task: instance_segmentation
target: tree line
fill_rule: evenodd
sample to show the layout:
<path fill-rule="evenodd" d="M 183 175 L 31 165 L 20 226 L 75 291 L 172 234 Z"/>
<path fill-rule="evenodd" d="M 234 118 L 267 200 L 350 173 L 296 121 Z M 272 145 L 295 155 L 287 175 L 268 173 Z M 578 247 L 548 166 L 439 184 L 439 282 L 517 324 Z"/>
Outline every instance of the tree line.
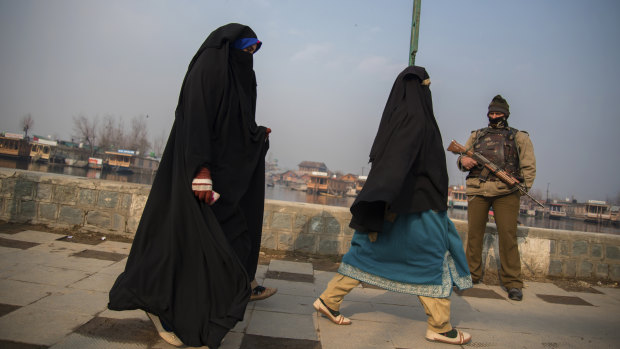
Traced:
<path fill-rule="evenodd" d="M 139 155 L 148 155 L 152 152 L 156 156 L 161 156 L 165 142 L 165 135 L 163 134 L 155 138 L 152 143 L 149 140 L 149 135 L 146 122 L 148 115 L 141 115 L 135 116 L 129 120 L 128 126 L 122 117 L 115 117 L 111 115 L 106 115 L 100 121 L 99 117 L 89 118 L 82 114 L 73 117 L 73 136 L 83 142 L 88 146 L 92 155 L 96 147 L 103 150 L 114 150 L 123 149 L 136 151 Z"/>

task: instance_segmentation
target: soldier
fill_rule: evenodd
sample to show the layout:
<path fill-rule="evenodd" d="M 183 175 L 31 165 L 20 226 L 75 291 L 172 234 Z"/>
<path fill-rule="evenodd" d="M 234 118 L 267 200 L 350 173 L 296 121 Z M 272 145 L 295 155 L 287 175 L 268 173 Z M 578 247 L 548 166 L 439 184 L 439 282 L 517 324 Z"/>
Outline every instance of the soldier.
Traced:
<path fill-rule="evenodd" d="M 517 238 L 517 221 L 520 205 L 520 193 L 516 187 L 510 187 L 469 156 L 461 156 L 457 161 L 457 165 L 461 171 L 469 171 L 466 181 L 468 201 L 468 233 L 466 254 L 473 283 L 479 283 L 482 277 L 482 249 L 489 208 L 493 208 L 499 238 L 500 272 L 500 281 L 507 291 L 510 300 L 521 301 L 523 284 Z M 473 131 L 465 145 L 468 150 L 472 149 L 504 169 L 511 175 L 516 178 L 529 190 L 534 182 L 536 171 L 536 162 L 532 143 L 527 132 L 509 127 L 507 120 L 510 114 L 508 102 L 500 95 L 496 95 L 488 106 L 488 127 Z"/>

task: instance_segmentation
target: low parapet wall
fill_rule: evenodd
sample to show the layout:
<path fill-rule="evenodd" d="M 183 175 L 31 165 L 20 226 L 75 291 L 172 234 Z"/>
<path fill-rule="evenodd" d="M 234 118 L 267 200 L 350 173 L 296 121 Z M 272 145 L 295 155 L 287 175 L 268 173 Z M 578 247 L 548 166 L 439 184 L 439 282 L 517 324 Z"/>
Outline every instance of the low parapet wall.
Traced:
<path fill-rule="evenodd" d="M 36 172 L 0 168 L 0 219 L 12 222 L 25 222 L 44 225 L 54 228 L 68 228 L 134 237 L 151 186 Z M 522 262 L 522 271 L 526 278 L 558 277 L 606 281 L 620 281 L 620 236 L 614 235 L 525 227 L 518 227 L 518 239 Z M 273 200 L 265 200 L 262 247 L 283 251 L 296 251 L 313 254 L 342 255 L 348 250 L 353 232 L 348 226 L 351 217 L 348 208 Z M 499 261 L 496 226 L 488 223 L 484 246 L 485 273 L 496 276 Z M 462 239 L 466 241 L 467 221 L 453 220 Z"/>

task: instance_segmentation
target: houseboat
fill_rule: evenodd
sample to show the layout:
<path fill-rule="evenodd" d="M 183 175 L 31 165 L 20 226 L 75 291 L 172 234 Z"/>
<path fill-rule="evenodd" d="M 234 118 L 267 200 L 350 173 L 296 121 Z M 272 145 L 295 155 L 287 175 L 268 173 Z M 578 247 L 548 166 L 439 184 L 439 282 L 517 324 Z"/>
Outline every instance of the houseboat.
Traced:
<path fill-rule="evenodd" d="M 329 177 L 327 172 L 312 172 L 309 176 L 309 180 L 307 183 L 307 193 L 313 194 L 324 193 L 328 193 L 328 183 Z"/>
<path fill-rule="evenodd" d="M 105 153 L 106 157 L 103 163 L 104 168 L 113 171 L 120 173 L 133 173 L 131 166 L 131 162 L 134 152 L 125 150 L 120 150 L 116 152 L 112 151 L 106 151 Z"/>
<path fill-rule="evenodd" d="M 462 209 L 466 210 L 468 206 L 468 202 L 467 198 L 466 191 L 462 186 L 460 187 L 454 186 L 450 192 L 449 197 L 449 206 L 453 208 Z"/>
<path fill-rule="evenodd" d="M 132 172 L 145 173 L 152 173 L 157 172 L 160 161 L 161 160 L 153 157 L 144 157 L 137 155 L 130 157 L 130 169 Z"/>
<path fill-rule="evenodd" d="M 610 222 L 612 217 L 611 216 L 611 212 L 610 205 L 604 201 L 592 200 L 588 200 L 585 206 L 584 221 L 593 223 L 597 223 Z"/>
<path fill-rule="evenodd" d="M 567 217 L 566 206 L 565 204 L 555 203 L 550 203 L 549 206 L 549 218 L 552 219 L 563 219 Z"/>
<path fill-rule="evenodd" d="M 24 139 L 23 135 L 19 134 L 10 133 L 6 132 L 0 136 L 0 156 L 8 157 L 13 158 L 19 158 L 28 159 L 30 156 L 30 146 L 27 140 Z"/>
<path fill-rule="evenodd" d="M 30 142 L 30 155 L 31 161 L 49 163 L 52 153 L 52 149 L 57 146 L 57 141 L 55 141 L 38 136 L 35 135 Z"/>

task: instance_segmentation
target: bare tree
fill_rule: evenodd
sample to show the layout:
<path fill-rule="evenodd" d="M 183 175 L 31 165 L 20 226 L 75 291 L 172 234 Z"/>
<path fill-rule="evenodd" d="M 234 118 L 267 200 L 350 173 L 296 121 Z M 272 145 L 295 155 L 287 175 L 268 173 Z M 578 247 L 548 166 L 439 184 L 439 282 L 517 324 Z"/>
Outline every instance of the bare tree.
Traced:
<path fill-rule="evenodd" d="M 150 143 L 148 140 L 148 133 L 146 121 L 147 116 L 136 116 L 131 120 L 131 124 L 130 133 L 128 139 L 128 146 L 131 150 L 135 150 L 144 155 L 148 151 L 150 147 Z"/>
<path fill-rule="evenodd" d="M 32 118 L 31 114 L 29 113 L 24 116 L 21 123 L 22 129 L 25 133 L 25 138 L 28 138 L 28 132 L 32 127 L 34 123 L 34 121 Z"/>
<path fill-rule="evenodd" d="M 115 135 L 116 129 L 115 120 L 112 115 L 106 115 L 103 120 L 103 124 L 101 128 L 99 133 L 98 144 L 101 149 L 108 150 L 116 150 L 118 143 L 117 136 Z"/>
<path fill-rule="evenodd" d="M 96 117 L 90 121 L 85 115 L 80 115 L 74 118 L 74 136 L 82 141 L 87 143 L 90 148 L 90 152 L 91 156 L 94 154 L 95 138 L 97 127 L 98 122 L 98 118 Z"/>
<path fill-rule="evenodd" d="M 167 141 L 166 136 L 166 131 L 164 130 L 163 129 L 159 136 L 155 137 L 153 141 L 153 148 L 152 146 L 153 151 L 157 157 L 161 157 L 163 154 L 164 149 Z"/>

